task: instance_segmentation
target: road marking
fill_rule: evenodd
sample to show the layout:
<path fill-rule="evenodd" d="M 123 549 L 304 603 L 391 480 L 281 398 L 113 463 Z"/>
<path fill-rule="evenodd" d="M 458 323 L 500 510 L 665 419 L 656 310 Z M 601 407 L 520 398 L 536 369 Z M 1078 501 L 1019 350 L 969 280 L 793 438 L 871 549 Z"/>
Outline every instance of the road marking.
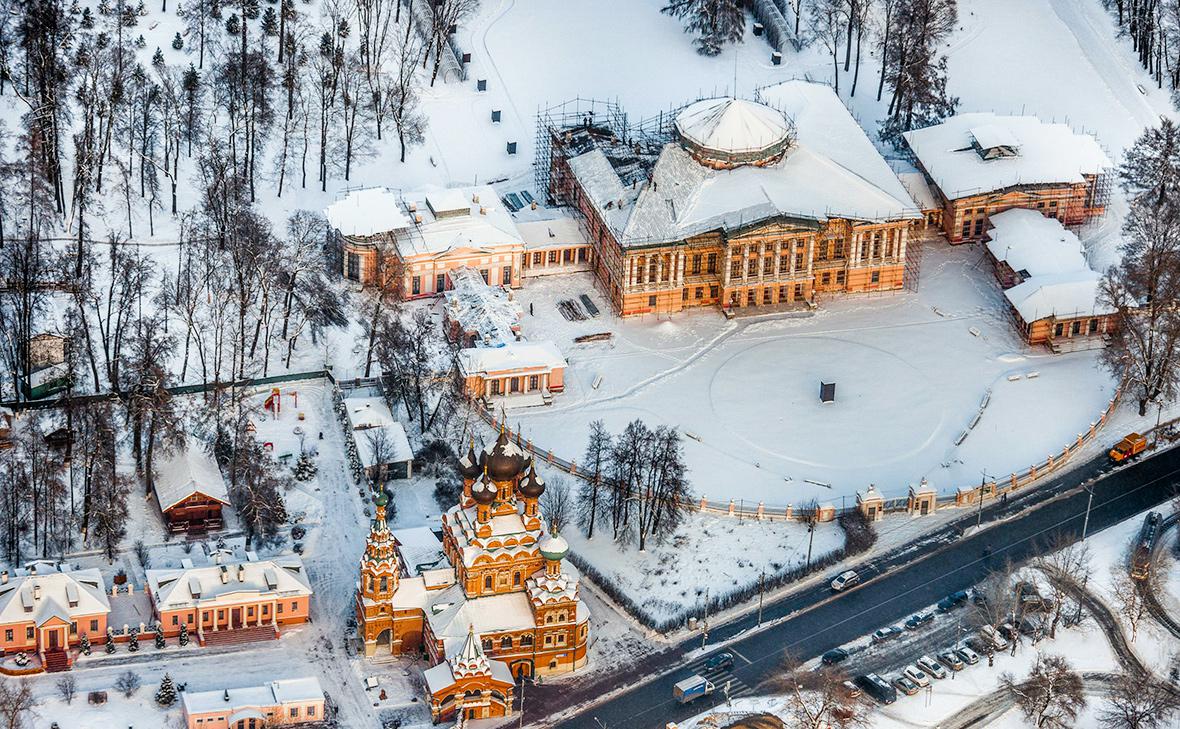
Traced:
<path fill-rule="evenodd" d="M 735 649 L 731 648 L 730 647 L 729 652 L 730 652 L 744 661 L 749 665 L 753 665 L 753 662 L 746 657 L 741 653 Z"/>

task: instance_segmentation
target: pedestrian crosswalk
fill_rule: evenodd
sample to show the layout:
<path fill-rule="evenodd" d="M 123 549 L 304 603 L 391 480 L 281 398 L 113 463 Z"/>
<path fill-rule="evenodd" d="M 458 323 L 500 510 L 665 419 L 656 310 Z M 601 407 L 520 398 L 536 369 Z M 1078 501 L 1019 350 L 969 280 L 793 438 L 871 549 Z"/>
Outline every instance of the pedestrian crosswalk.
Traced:
<path fill-rule="evenodd" d="M 715 685 L 714 694 L 715 698 L 734 698 L 751 695 L 755 690 L 733 674 L 733 670 L 738 664 L 729 667 L 723 666 L 707 667 L 709 660 L 713 656 L 707 656 L 689 664 L 687 671 L 691 674 L 700 675 Z M 738 658 L 736 662 L 740 663 L 742 659 Z"/>

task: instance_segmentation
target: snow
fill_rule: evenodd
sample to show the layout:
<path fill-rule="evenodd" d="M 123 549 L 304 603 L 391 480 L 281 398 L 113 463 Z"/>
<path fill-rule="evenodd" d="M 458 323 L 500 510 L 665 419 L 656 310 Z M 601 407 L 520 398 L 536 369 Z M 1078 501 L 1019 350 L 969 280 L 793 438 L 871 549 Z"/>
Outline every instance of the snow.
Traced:
<path fill-rule="evenodd" d="M 495 191 L 487 185 L 457 189 L 430 188 L 405 194 L 404 199 L 410 212 L 420 218 L 407 235 L 398 237 L 399 249 L 404 256 L 419 254 L 438 254 L 457 249 L 522 244 L 511 216 L 499 201 Z"/>
<path fill-rule="evenodd" d="M 499 346 L 515 341 L 523 311 L 511 292 L 500 286 L 490 286 L 474 268 L 465 266 L 451 270 L 448 274 L 454 288 L 443 293 L 447 309 L 447 318 L 456 323 L 464 336 L 475 334 L 477 343 L 489 346 Z"/>
<path fill-rule="evenodd" d="M 1015 272 L 1026 272 L 1030 276 L 1085 271 L 1089 270 L 1082 245 L 1076 234 L 1064 228 L 1058 220 L 1045 216 L 1040 211 L 1017 208 L 989 216 L 989 222 L 992 228 L 988 233 L 987 248 L 997 260 L 1006 262 Z"/>
<path fill-rule="evenodd" d="M 406 462 L 413 459 L 413 452 L 403 425 L 393 415 L 382 396 L 351 396 L 344 399 L 349 420 L 353 430 L 358 454 L 362 465 L 367 468 L 376 465 L 371 443 L 368 434 L 380 430 L 386 433 L 391 453 L 386 464 Z"/>
<path fill-rule="evenodd" d="M 561 216 L 550 219 L 533 221 L 523 221 L 517 222 L 517 229 L 524 242 L 526 250 L 547 248 L 553 246 L 566 246 L 583 245 L 587 243 L 578 219 L 570 216 Z"/>
<path fill-rule="evenodd" d="M 785 141 L 790 136 L 790 126 L 781 113 L 765 105 L 741 99 L 724 98 L 720 99 L 704 99 L 688 106 L 677 115 L 675 122 L 676 127 L 682 137 L 704 149 L 726 153 L 739 153 L 761 150 Z"/>
<path fill-rule="evenodd" d="M 1034 276 L 1003 292 L 1005 296 L 1026 323 L 1052 316 L 1061 319 L 1110 314 L 1115 311 L 1112 306 L 1100 300 L 1099 293 L 1101 274 L 1088 270 Z"/>
<path fill-rule="evenodd" d="M 204 449 L 204 445 L 190 439 L 184 446 L 158 460 L 158 473 L 154 481 L 154 488 L 161 510 L 166 511 L 191 496 L 198 493 L 229 505 L 228 492 L 221 473 L 214 459 Z"/>
<path fill-rule="evenodd" d="M 956 115 L 937 125 L 904 133 L 907 143 L 923 167 L 946 198 L 952 199 L 1024 185 L 1085 182 L 1085 175 L 1100 174 L 1114 166 L 1093 136 L 1075 132 L 1065 124 L 1043 122 L 1035 116 L 1005 116 L 987 112 L 975 112 Z M 982 159 L 973 146 L 972 130 L 981 132 L 988 141 L 1005 140 L 1019 147 L 1016 156 Z"/>
<path fill-rule="evenodd" d="M 542 368 L 547 369 L 558 369 L 566 366 L 566 361 L 555 343 L 548 341 L 533 342 L 528 341 L 507 342 L 504 346 L 468 348 L 460 351 L 458 357 L 460 370 L 466 376 L 491 373 L 500 373 L 518 370 Z"/>
<path fill-rule="evenodd" d="M 74 616 L 108 614 L 110 610 L 110 602 L 105 591 L 105 581 L 98 569 L 70 569 L 68 565 L 62 566 L 42 561 L 36 563 L 37 572 L 34 576 L 22 568 L 0 585 L 0 624 L 9 625 L 31 623 L 38 626 L 53 615 L 71 623 Z"/>
<path fill-rule="evenodd" d="M 221 562 L 188 568 L 159 570 L 152 569 L 146 570 L 146 580 L 158 612 L 196 607 L 219 602 L 225 596 L 246 594 L 265 595 L 284 598 L 311 595 L 313 590 L 302 561 L 298 555 L 286 555 L 258 561 L 246 560 Z"/>
<path fill-rule="evenodd" d="M 277 680 L 264 685 L 238 688 L 229 688 L 219 691 L 185 692 L 181 694 L 182 702 L 186 712 L 190 714 L 201 714 L 228 710 L 232 713 L 242 708 L 252 708 L 281 706 L 291 703 L 298 703 L 323 700 L 324 692 L 317 677 L 311 677 Z"/>
<path fill-rule="evenodd" d="M 353 237 L 368 237 L 409 227 L 411 222 L 401 211 L 401 204 L 396 194 L 386 188 L 368 188 L 368 189 L 349 191 L 346 196 L 328 206 L 325 213 L 330 225 L 344 236 Z"/>
<path fill-rule="evenodd" d="M 534 304 L 526 328 L 560 346 L 568 359 L 563 397 L 548 408 L 510 410 L 509 422 L 520 422 L 525 438 L 567 460 L 581 460 L 591 420 L 602 419 L 610 432 L 619 433 L 633 419 L 679 427 L 683 436 L 689 479 L 697 496 L 782 506 L 811 499 L 847 506 L 853 494 L 873 482 L 885 498 L 905 498 L 909 485 L 926 477 L 943 495 L 979 483 L 981 470 L 994 475 L 1021 471 L 1077 439 L 1108 405 L 1116 384 L 1091 351 L 1054 356 L 1025 346 L 1012 324 L 1006 300 L 976 249 L 929 242 L 925 246 L 918 292 L 826 298 L 813 316 L 783 311 L 727 321 L 715 311 L 687 311 L 670 318 L 618 318 L 611 315 L 589 274 L 534 280 L 518 292 L 522 304 Z M 605 314 L 583 321 L 567 322 L 557 309 L 556 302 L 585 292 Z M 820 380 L 837 383 L 836 403 L 819 403 Z M 954 442 L 976 416 L 987 393 L 991 398 L 978 424 L 960 445 Z M 575 337 L 607 331 L 613 334 L 610 342 L 576 343 Z M 1013 427 L 1027 437 L 1011 438 Z"/>

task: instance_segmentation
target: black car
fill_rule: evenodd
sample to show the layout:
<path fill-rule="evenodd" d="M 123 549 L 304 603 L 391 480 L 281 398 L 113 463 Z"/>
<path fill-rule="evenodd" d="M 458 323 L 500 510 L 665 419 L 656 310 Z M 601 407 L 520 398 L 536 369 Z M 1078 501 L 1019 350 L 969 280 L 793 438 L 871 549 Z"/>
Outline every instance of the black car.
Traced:
<path fill-rule="evenodd" d="M 728 669 L 733 667 L 734 663 L 734 658 L 732 654 L 728 652 L 722 652 L 711 657 L 704 665 L 705 670 Z"/>
<path fill-rule="evenodd" d="M 855 680 L 855 684 L 864 690 L 864 692 L 882 704 L 893 704 L 897 697 L 897 692 L 894 686 L 877 674 L 868 674 L 859 676 Z"/>
<path fill-rule="evenodd" d="M 948 612 L 964 604 L 968 601 L 969 597 L 967 591 L 958 591 L 946 597 L 938 602 L 936 607 L 939 612 Z"/>
<path fill-rule="evenodd" d="M 825 665 L 835 665 L 845 660 L 849 657 L 849 653 L 845 650 L 841 648 L 837 648 L 824 653 L 821 657 L 821 662 Z"/>
<path fill-rule="evenodd" d="M 912 615 L 905 623 L 905 628 L 909 630 L 915 630 L 931 622 L 934 617 L 933 613 L 927 612 Z"/>

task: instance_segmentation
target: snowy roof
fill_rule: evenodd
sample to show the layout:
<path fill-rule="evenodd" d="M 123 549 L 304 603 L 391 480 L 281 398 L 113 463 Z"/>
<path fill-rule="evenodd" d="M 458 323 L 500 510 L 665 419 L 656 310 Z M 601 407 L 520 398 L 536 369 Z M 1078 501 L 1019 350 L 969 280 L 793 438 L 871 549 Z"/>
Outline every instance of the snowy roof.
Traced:
<path fill-rule="evenodd" d="M 434 188 L 404 194 L 406 213 L 412 218 L 422 218 L 398 233 L 397 244 L 402 255 L 438 254 L 459 248 L 477 248 L 522 245 L 520 236 L 510 215 L 500 202 L 494 190 L 489 185 L 451 189 Z"/>
<path fill-rule="evenodd" d="M 413 460 L 413 452 L 404 428 L 394 417 L 382 397 L 371 396 L 369 397 L 349 397 L 344 400 L 349 420 L 354 431 L 354 438 L 362 465 L 366 468 L 375 465 L 371 442 L 367 434 L 380 430 L 384 430 L 393 453 L 387 463 L 398 463 Z"/>
<path fill-rule="evenodd" d="M 403 213 L 401 204 L 396 194 L 386 188 L 370 188 L 351 191 L 343 198 L 329 205 L 325 212 L 330 225 L 345 236 L 356 237 L 368 237 L 405 228 L 411 225 L 410 219 Z"/>
<path fill-rule="evenodd" d="M 872 221 L 913 219 L 921 215 L 909 193 L 829 86 L 803 81 L 789 81 L 761 90 L 762 98 L 785 111 L 794 121 L 796 140 L 779 161 L 772 164 L 716 170 L 701 164 L 679 144 L 666 144 L 652 170 L 652 180 L 635 191 L 625 188 L 603 152 L 598 148 L 569 160 L 570 167 L 599 213 L 624 246 L 676 241 L 715 229 L 733 230 L 777 218 L 793 218 L 820 223 L 832 217 Z"/>
<path fill-rule="evenodd" d="M 392 531 L 403 563 L 411 575 L 421 574 L 426 570 L 421 568 L 430 568 L 446 562 L 441 542 L 431 529 L 425 526 L 402 529 Z"/>
<path fill-rule="evenodd" d="M 1016 272 L 1026 272 L 1025 276 L 1037 276 L 1088 270 L 1083 247 L 1077 236 L 1062 226 L 1058 220 L 1044 216 L 1039 211 L 1015 208 L 990 216 L 989 221 L 992 227 L 988 234 L 987 248 L 997 260 L 1005 261 Z"/>
<path fill-rule="evenodd" d="M 36 370 L 29 375 L 29 387 L 34 388 L 69 377 L 69 368 L 67 364 L 63 363 L 55 363 Z"/>
<path fill-rule="evenodd" d="M 464 593 L 462 585 L 457 584 L 434 594 L 425 611 L 433 635 L 444 641 L 446 653 L 450 654 L 457 650 L 471 629 L 480 634 L 519 631 L 535 628 L 535 620 L 528 596 L 523 591 L 484 596 L 468 599 Z"/>
<path fill-rule="evenodd" d="M 228 492 L 221 473 L 214 459 L 196 442 L 191 441 L 173 453 L 158 460 L 158 471 L 154 481 L 154 490 L 162 512 L 166 511 L 193 495 L 198 493 L 225 504 L 229 503 Z"/>
<path fill-rule="evenodd" d="M 146 578 L 158 612 L 193 607 L 199 604 L 206 604 L 245 593 L 264 594 L 272 593 L 283 597 L 310 595 L 314 592 L 302 561 L 296 554 L 257 561 L 250 560 L 175 569 L 146 570 Z"/>
<path fill-rule="evenodd" d="M 449 274 L 454 288 L 443 293 L 446 303 L 446 316 L 459 325 L 463 332 L 477 334 L 480 343 L 493 346 L 515 341 L 519 322 L 523 315 L 523 309 L 510 292 L 499 286 L 489 285 L 475 268 L 465 266 L 451 270 Z"/>
<path fill-rule="evenodd" d="M 1115 313 L 1113 308 L 1099 301 L 1097 293 L 1102 275 L 1088 270 L 1030 277 L 1020 284 L 1004 291 L 1005 296 L 1016 310 L 1024 322 L 1028 323 L 1053 316 L 1059 319 L 1077 318 Z"/>
<path fill-rule="evenodd" d="M 897 177 L 920 209 L 924 211 L 941 209 L 942 205 L 938 201 L 933 191 L 931 190 L 924 174 L 920 172 L 898 172 Z"/>
<path fill-rule="evenodd" d="M 324 693 L 317 676 L 273 681 L 264 685 L 197 692 L 185 691 L 181 693 L 185 713 L 189 715 L 228 712 L 236 712 L 242 709 L 261 707 L 273 707 L 324 700 Z"/>
<path fill-rule="evenodd" d="M 1084 182 L 1084 175 L 1098 174 L 1112 167 L 1112 163 L 1092 136 L 1076 133 L 1065 124 L 1043 122 L 1033 116 L 1001 116 L 989 112 L 961 114 L 950 118 L 940 124 L 904 133 L 908 145 L 946 198 L 952 199 L 1024 185 L 1051 184 L 1074 184 Z M 981 149 L 990 149 L 994 146 L 1019 147 L 1018 154 L 984 159 L 975 148 L 977 143 Z"/>
<path fill-rule="evenodd" d="M 539 249 L 554 246 L 585 245 L 586 241 L 579 220 L 568 216 L 561 216 L 554 219 L 523 222 L 518 222 L 517 227 L 527 249 Z"/>
<path fill-rule="evenodd" d="M 700 147 L 725 153 L 736 153 L 760 150 L 786 141 L 790 133 L 790 125 L 781 112 L 763 104 L 736 98 L 715 98 L 702 100 L 688 106 L 679 113 L 675 121 L 676 128 L 682 137 Z"/>
<path fill-rule="evenodd" d="M 455 679 L 450 663 L 445 661 L 424 671 L 423 675 L 428 689 L 433 695 L 441 692 L 455 683 Z M 514 682 L 511 672 L 506 663 L 498 660 L 488 660 L 490 674 L 493 679 L 500 682 L 510 684 Z"/>
<path fill-rule="evenodd" d="M 533 342 L 517 341 L 497 347 L 478 347 L 461 349 L 458 355 L 459 366 L 462 373 L 466 376 L 526 369 L 540 369 L 547 370 L 564 368 L 567 364 L 556 344 L 550 341 Z"/>
<path fill-rule="evenodd" d="M 0 624 L 8 624 L 30 622 L 39 625 L 56 616 L 68 624 L 74 616 L 110 613 L 110 604 L 105 589 L 105 583 L 98 569 L 73 570 L 67 565 L 59 565 L 53 562 L 40 561 L 30 564 L 28 569 L 17 570 L 6 584 L 0 584 Z"/>

